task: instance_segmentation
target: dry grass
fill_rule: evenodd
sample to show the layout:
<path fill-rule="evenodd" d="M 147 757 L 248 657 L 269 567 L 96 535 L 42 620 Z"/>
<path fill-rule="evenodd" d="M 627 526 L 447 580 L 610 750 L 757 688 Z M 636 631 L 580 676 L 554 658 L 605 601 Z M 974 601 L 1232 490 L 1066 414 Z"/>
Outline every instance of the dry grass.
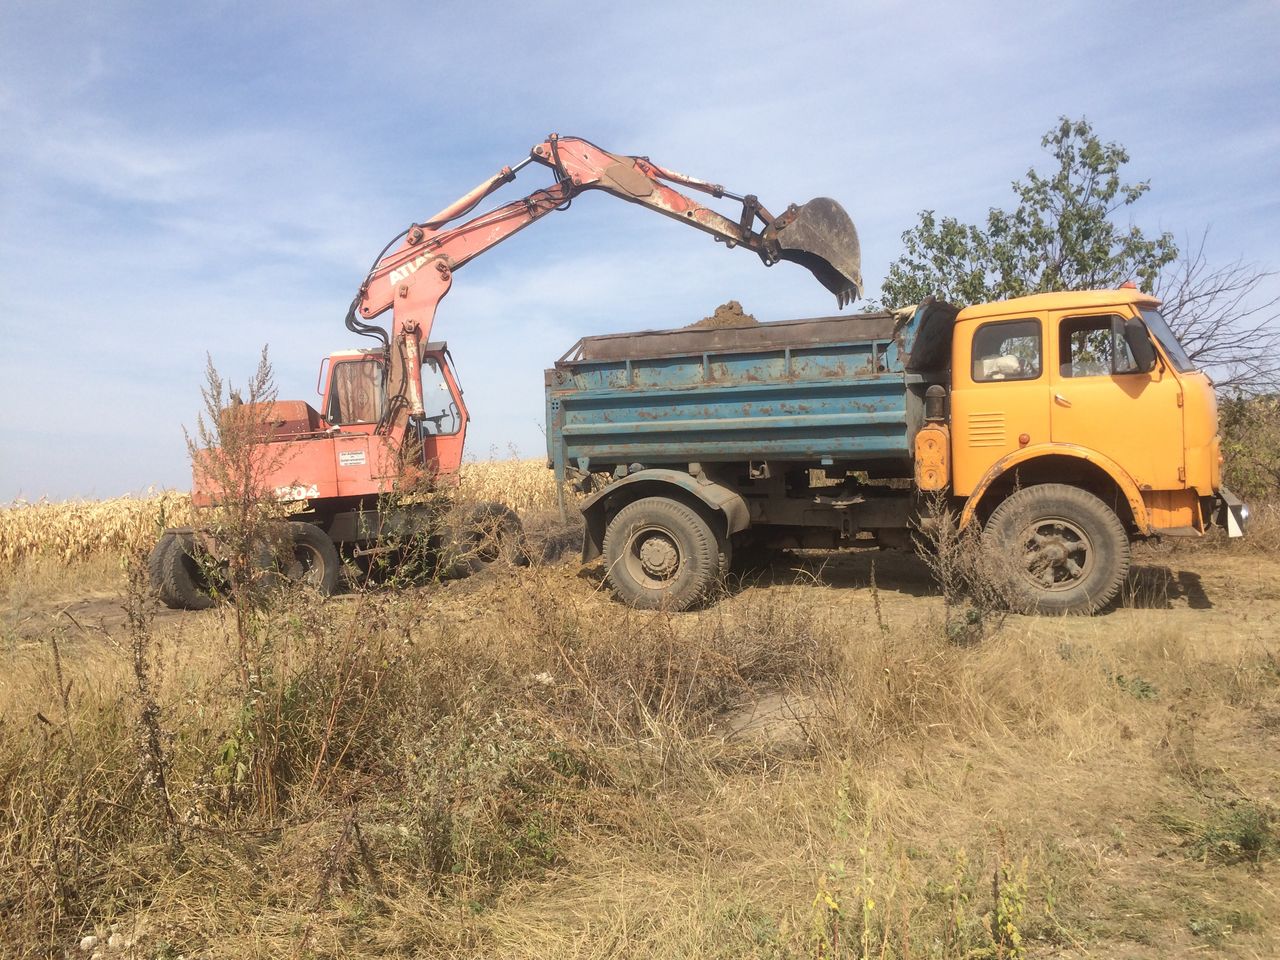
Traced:
<path fill-rule="evenodd" d="M 556 487 L 553 474 L 544 460 L 526 460 L 510 459 L 469 462 L 463 465 L 461 472 L 461 493 L 468 499 L 503 503 L 520 513 L 550 509 L 557 505 Z"/>
<path fill-rule="evenodd" d="M 754 587 L 697 614 L 634 613 L 607 600 L 595 579 L 556 565 L 512 570 L 419 590 L 351 594 L 320 605 L 304 595 L 282 597 L 253 621 L 249 683 L 240 680 L 237 630 L 227 610 L 176 618 L 151 628 L 145 658 L 164 737 L 165 794 L 147 787 L 141 698 L 123 626 L 89 638 L 67 623 L 10 655 L 0 686 L 0 942 L 7 956 L 59 956 L 82 936 L 117 926 L 150 956 L 876 957 L 1179 956 L 1212 947 L 1233 956 L 1273 955 L 1278 898 L 1265 873 L 1276 857 L 1275 788 L 1280 752 L 1259 736 L 1280 714 L 1276 634 L 1246 623 L 1206 644 L 1198 633 L 1135 609 L 1094 620 L 1012 620 L 974 645 L 946 642 L 939 602 L 843 591 L 815 582 Z M 771 703 L 772 722 L 750 725 L 740 717 Z"/>
<path fill-rule="evenodd" d="M 45 557 L 62 564 L 72 564 L 103 553 L 118 555 L 141 537 L 153 536 L 166 525 L 184 525 L 190 521 L 191 509 L 188 495 L 168 491 L 144 497 L 123 497 L 101 501 L 19 502 L 0 508 L 0 571 L 13 570 L 28 558 Z"/>
<path fill-rule="evenodd" d="M 395 591 L 352 592 L 320 604 L 303 593 L 282 595 L 238 625 L 230 608 L 141 622 L 31 619 L 8 646 L 0 676 L 0 956 L 63 957 L 87 933 L 136 938 L 138 957 L 610 956 L 959 958 L 1041 956 L 1273 956 L 1280 952 L 1280 898 L 1269 878 L 1279 852 L 1275 784 L 1280 777 L 1280 612 L 1275 554 L 1229 550 L 1159 552 L 1143 559 L 1146 581 L 1121 609 L 1096 619 L 993 619 L 979 639 L 953 642 L 941 600 L 883 555 L 872 578 L 860 558 L 768 577 L 695 614 L 635 613 L 609 600 L 597 576 L 570 563 L 495 569 L 472 579 Z M 464 481 L 477 499 L 501 499 L 526 511 L 555 502 L 549 471 L 537 465 L 473 465 Z M 59 563 L 52 554 L 30 556 L 9 578 L 9 606 L 35 610 Z M 1212 606 L 1192 605 L 1170 586 L 1194 580 Z M 124 556 L 98 552 L 92 561 L 120 571 Z"/>

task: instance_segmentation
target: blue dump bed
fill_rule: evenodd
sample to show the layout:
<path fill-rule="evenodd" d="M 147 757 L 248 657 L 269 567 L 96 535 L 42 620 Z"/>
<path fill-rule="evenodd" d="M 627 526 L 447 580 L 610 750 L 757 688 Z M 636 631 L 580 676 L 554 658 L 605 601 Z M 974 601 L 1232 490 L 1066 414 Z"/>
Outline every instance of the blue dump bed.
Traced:
<path fill-rule="evenodd" d="M 914 434 L 921 421 L 924 385 L 943 377 L 914 371 L 910 353 L 929 317 L 924 309 L 909 318 L 883 313 L 786 321 L 731 328 L 691 328 L 583 338 L 546 375 L 548 457 L 560 477 L 568 466 L 585 471 L 613 470 L 618 464 L 656 465 L 758 460 L 864 464 L 875 467 L 910 464 Z M 927 352 L 936 368 L 940 349 L 934 336 Z M 951 313 L 943 325 L 949 346 Z"/>

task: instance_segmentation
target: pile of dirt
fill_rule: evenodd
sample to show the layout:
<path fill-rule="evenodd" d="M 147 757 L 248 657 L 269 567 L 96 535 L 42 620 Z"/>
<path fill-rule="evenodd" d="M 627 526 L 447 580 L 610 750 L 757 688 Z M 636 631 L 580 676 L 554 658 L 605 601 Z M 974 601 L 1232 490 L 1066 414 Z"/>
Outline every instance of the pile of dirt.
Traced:
<path fill-rule="evenodd" d="M 690 325 L 685 329 L 729 328 L 758 325 L 759 321 L 751 314 L 746 314 L 738 301 L 732 299 L 716 308 L 712 314 Z"/>

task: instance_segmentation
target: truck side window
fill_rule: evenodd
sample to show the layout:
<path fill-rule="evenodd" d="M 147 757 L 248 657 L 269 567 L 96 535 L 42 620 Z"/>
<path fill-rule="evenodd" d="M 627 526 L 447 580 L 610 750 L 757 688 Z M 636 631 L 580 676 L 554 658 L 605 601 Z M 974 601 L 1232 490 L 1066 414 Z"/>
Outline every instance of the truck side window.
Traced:
<path fill-rule="evenodd" d="M 1123 320 L 1117 316 L 1065 318 L 1059 325 L 1059 359 L 1061 376 L 1074 378 L 1111 375 L 1135 372 L 1137 366 L 1125 340 Z"/>
<path fill-rule="evenodd" d="M 985 323 L 974 334 L 972 345 L 973 368 L 972 377 L 975 382 L 1037 379 L 1041 371 L 1042 342 L 1040 320 L 1031 319 Z"/>

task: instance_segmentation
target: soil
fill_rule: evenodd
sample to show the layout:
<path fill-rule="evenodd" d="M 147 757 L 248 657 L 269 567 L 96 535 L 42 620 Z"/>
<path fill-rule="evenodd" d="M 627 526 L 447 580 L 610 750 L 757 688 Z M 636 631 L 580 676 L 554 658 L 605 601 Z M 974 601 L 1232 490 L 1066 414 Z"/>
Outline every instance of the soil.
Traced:
<path fill-rule="evenodd" d="M 751 326 L 758 325 L 759 321 L 752 315 L 745 313 L 741 304 L 736 300 L 731 300 L 715 308 L 713 313 L 690 325 L 685 329 L 709 329 Z"/>
<path fill-rule="evenodd" d="M 1094 639 L 1123 636 L 1141 622 L 1158 624 L 1163 629 L 1192 632 L 1207 642 L 1243 633 L 1275 636 L 1280 630 L 1280 559 L 1273 554 L 1221 548 L 1206 544 L 1203 549 L 1140 545 L 1135 548 L 1131 573 L 1120 600 L 1098 616 L 1064 618 L 1012 617 L 1030 634 L 1046 631 Z M 836 553 L 806 551 L 781 553 L 765 567 L 739 579 L 732 592 L 740 596 L 760 591 L 801 594 L 813 606 L 836 608 L 843 617 L 871 617 L 878 602 L 886 615 L 903 621 L 942 607 L 926 565 L 911 552 L 856 550 Z M 0 634 L 10 651 L 41 645 L 41 637 L 52 628 L 66 638 L 92 647 L 104 640 L 124 640 L 126 620 L 118 591 L 97 589 L 76 596 L 34 597 L 20 603 L 0 604 Z M 562 569 L 566 591 L 599 592 L 602 573 L 596 568 L 578 570 L 575 550 L 564 546 L 581 535 L 575 528 L 560 538 L 556 529 L 529 536 L 535 564 Z M 495 604 L 506 589 L 500 574 L 449 582 L 437 588 L 437 603 L 475 605 L 475 593 L 495 590 Z M 157 608 L 158 624 L 217 614 L 211 611 L 191 613 Z M 868 588 L 874 580 L 878 589 L 874 595 Z M 734 599 L 722 601 L 732 611 Z"/>

